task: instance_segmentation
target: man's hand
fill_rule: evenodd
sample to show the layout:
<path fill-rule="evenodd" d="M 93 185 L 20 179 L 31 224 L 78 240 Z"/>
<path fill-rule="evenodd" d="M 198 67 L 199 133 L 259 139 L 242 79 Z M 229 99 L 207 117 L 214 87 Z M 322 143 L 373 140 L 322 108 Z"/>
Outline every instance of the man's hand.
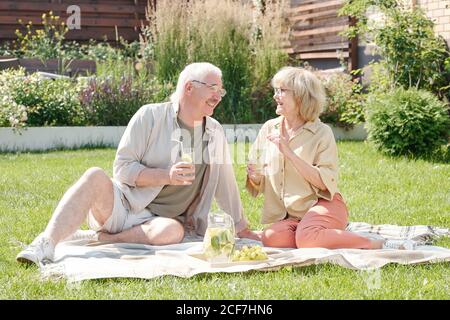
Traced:
<path fill-rule="evenodd" d="M 180 162 L 176 163 L 170 168 L 168 173 L 169 177 L 169 185 L 191 185 L 193 180 L 195 179 L 195 167 L 192 163 L 184 162 Z"/>
<path fill-rule="evenodd" d="M 236 235 L 240 238 L 245 238 L 261 241 L 261 236 L 262 232 L 261 231 L 257 231 L 255 232 L 247 228 L 242 230 Z"/>

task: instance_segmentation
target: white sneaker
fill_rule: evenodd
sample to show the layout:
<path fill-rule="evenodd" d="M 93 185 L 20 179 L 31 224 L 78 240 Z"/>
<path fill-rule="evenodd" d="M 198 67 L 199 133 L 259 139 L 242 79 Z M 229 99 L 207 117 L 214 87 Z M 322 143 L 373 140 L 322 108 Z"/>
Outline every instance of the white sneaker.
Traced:
<path fill-rule="evenodd" d="M 16 256 L 16 261 L 23 263 L 34 263 L 38 265 L 47 263 L 53 261 L 54 257 L 54 253 L 55 247 L 52 241 L 48 238 L 41 234 L 35 238 L 33 242 L 23 250 Z"/>
<path fill-rule="evenodd" d="M 98 234 L 96 231 L 92 230 L 78 230 L 70 236 L 64 239 L 64 241 L 87 240 L 94 241 L 98 241 Z"/>
<path fill-rule="evenodd" d="M 406 239 L 408 240 L 386 240 L 383 245 L 381 249 L 387 249 L 406 250 L 415 250 L 417 246 L 416 242 L 410 239 Z"/>

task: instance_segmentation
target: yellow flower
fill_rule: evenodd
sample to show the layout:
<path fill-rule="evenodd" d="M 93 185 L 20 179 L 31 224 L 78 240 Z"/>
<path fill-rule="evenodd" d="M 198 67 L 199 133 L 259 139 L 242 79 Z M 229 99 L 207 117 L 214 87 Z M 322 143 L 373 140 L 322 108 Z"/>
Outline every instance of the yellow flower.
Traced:
<path fill-rule="evenodd" d="M 44 13 L 43 15 L 42 13 L 42 18 L 43 20 L 46 19 L 46 13 Z"/>

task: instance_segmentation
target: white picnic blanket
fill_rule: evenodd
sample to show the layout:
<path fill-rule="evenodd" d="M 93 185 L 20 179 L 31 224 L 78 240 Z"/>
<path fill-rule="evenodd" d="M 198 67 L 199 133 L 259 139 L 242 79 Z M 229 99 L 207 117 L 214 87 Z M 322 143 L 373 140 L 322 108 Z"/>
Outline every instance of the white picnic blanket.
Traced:
<path fill-rule="evenodd" d="M 173 275 L 181 277 L 190 277 L 201 273 L 224 272 L 243 272 L 251 270 L 258 270 L 263 271 L 276 270 L 284 266 L 305 266 L 313 264 L 330 263 L 357 270 L 368 270 L 379 268 L 388 263 L 408 264 L 431 263 L 450 261 L 450 249 L 428 245 L 436 238 L 450 235 L 450 229 L 427 226 L 412 226 L 408 227 L 389 225 L 372 225 L 364 223 L 350 223 L 346 229 L 373 238 L 400 239 L 413 239 L 418 241 L 422 244 L 415 251 L 397 250 L 376 250 L 338 249 L 332 250 L 321 248 L 293 249 L 279 249 L 278 253 L 269 255 L 269 260 L 259 262 L 212 265 L 207 261 L 197 258 L 194 254 L 202 251 L 202 237 L 188 237 L 180 244 L 161 246 L 155 246 L 127 243 L 89 243 L 85 240 L 62 242 L 56 246 L 54 263 L 40 266 L 42 278 L 65 278 L 70 282 L 101 278 L 143 278 L 148 279 L 165 275 Z M 262 244 L 257 241 L 246 239 L 237 239 L 237 245 L 244 245 Z"/>

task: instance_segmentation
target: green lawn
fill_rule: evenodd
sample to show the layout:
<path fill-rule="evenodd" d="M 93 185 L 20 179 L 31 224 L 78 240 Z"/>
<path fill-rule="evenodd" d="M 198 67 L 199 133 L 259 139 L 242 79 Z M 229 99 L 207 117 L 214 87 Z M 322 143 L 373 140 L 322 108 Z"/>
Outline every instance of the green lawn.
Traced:
<path fill-rule="evenodd" d="M 382 268 L 379 275 L 380 287 L 372 288 L 366 284 L 371 274 L 351 270 L 330 264 L 297 268 L 287 267 L 275 272 L 259 272 L 199 275 L 188 279 L 167 276 L 151 280 L 123 279 L 93 280 L 70 285 L 64 281 L 41 281 L 36 267 L 25 267 L 15 262 L 15 257 L 21 248 L 21 243 L 29 243 L 45 226 L 63 193 L 89 167 L 100 166 L 111 175 L 115 149 L 94 149 L 87 150 L 26 154 L 0 154 L 0 242 L 0 299 L 450 299 L 450 269 L 448 263 L 409 266 L 389 265 Z M 339 142 L 340 162 L 340 189 L 347 202 L 351 214 L 350 221 L 358 221 L 407 225 L 426 224 L 450 227 L 450 168 L 448 164 L 427 162 L 422 160 L 393 159 L 380 155 L 363 142 Z M 246 214 L 253 228 L 261 228 L 258 218 L 263 199 L 254 200 L 244 191 L 245 165 L 236 165 L 236 171 Z M 450 238 L 438 240 L 437 245 L 450 247 Z"/>

